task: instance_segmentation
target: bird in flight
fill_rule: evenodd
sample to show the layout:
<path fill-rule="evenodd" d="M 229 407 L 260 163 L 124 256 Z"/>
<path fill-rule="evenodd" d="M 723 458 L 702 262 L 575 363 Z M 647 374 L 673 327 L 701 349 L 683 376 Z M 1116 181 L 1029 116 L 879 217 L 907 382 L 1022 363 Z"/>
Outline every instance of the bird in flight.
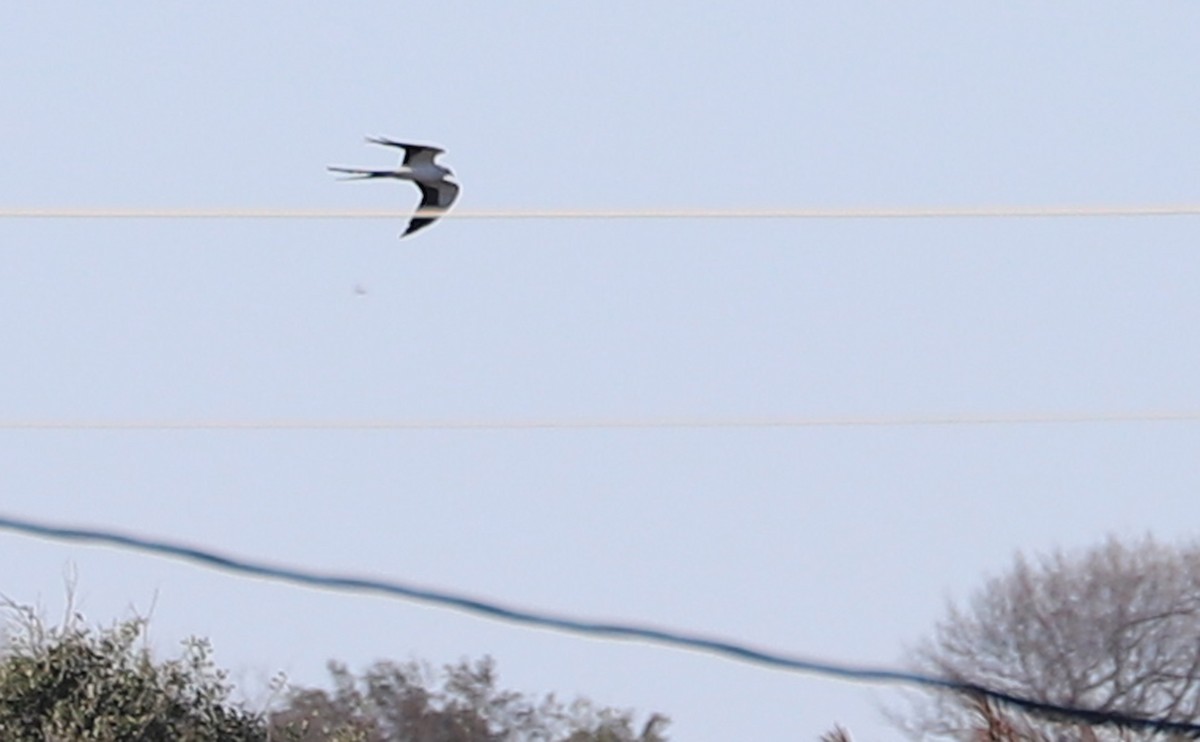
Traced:
<path fill-rule="evenodd" d="M 445 151 L 438 147 L 397 142 L 381 137 L 367 137 L 366 142 L 403 149 L 405 153 L 400 164 L 393 170 L 374 170 L 329 166 L 328 171 L 349 174 L 345 180 L 388 178 L 413 181 L 421 193 L 421 201 L 417 212 L 411 220 L 405 232 L 401 234 L 402 238 L 431 224 L 449 209 L 456 199 L 460 190 L 451 170 L 434 162 L 435 158 Z"/>

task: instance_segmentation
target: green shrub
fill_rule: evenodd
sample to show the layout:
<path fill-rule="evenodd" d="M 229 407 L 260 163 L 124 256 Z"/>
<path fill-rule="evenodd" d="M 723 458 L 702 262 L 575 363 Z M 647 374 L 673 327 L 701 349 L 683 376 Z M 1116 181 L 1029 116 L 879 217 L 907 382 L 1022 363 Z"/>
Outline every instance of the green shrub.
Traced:
<path fill-rule="evenodd" d="M 157 663 L 144 644 L 145 619 L 135 618 L 101 630 L 89 630 L 76 613 L 57 627 L 48 628 L 32 609 L 8 603 L 10 615 L 0 654 L 0 742 L 664 742 L 665 717 L 655 714 L 635 733 L 632 713 L 598 706 L 581 699 L 565 705 L 550 695 L 538 700 L 497 688 L 494 663 L 489 657 L 472 664 L 463 661 L 436 674 L 418 663 L 376 662 L 359 679 L 336 662 L 330 665 L 334 689 L 296 688 L 265 718 L 229 701 L 231 686 L 213 662 L 208 640 L 188 638 L 179 657 Z"/>
<path fill-rule="evenodd" d="M 138 646 L 146 625 L 144 619 L 130 619 L 98 632 L 84 628 L 78 615 L 49 630 L 31 609 L 10 604 L 9 609 L 18 619 L 9 623 L 0 657 L 0 738 L 8 742 L 159 742 L 234 742 L 267 740 L 263 719 L 227 702 L 230 689 L 223 672 L 215 668 L 206 640 L 187 639 L 181 657 L 156 664 L 147 648 Z"/>
<path fill-rule="evenodd" d="M 285 704 L 271 715 L 272 727 L 301 742 L 577 742 L 666 742 L 660 731 L 667 725 L 666 717 L 655 714 L 636 732 L 632 712 L 600 707 L 582 698 L 565 705 L 552 695 L 533 700 L 517 692 L 498 690 L 494 662 L 487 657 L 472 664 L 464 661 L 435 672 L 418 663 L 376 662 L 358 678 L 340 664 L 330 663 L 333 690 L 301 689 L 291 691 Z"/>

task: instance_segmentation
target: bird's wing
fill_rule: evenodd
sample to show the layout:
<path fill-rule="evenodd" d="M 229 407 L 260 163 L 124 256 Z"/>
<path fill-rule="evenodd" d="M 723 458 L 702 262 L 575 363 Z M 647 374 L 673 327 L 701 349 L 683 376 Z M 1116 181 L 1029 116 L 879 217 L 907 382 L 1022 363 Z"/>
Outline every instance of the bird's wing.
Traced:
<path fill-rule="evenodd" d="M 457 198 L 460 188 L 456 183 L 446 180 L 433 183 L 416 182 L 422 196 L 418 211 L 435 213 L 427 215 L 414 217 L 401 237 L 406 236 L 433 223 L 444 212 L 450 207 Z"/>
<path fill-rule="evenodd" d="M 434 159 L 445 151 L 440 148 L 431 146 L 407 144 L 402 145 L 405 149 L 403 164 L 410 167 L 429 164 L 433 164 Z"/>
<path fill-rule="evenodd" d="M 420 208 L 442 210 L 448 209 L 456 199 L 460 190 L 459 186 L 455 182 L 448 180 L 443 180 L 432 183 L 417 182 L 422 195 Z"/>
<path fill-rule="evenodd" d="M 423 228 L 431 224 L 437 219 L 434 218 L 416 217 L 411 219 L 409 224 L 405 231 L 399 236 L 402 238 L 411 234 L 418 230 Z"/>
<path fill-rule="evenodd" d="M 366 142 L 404 149 L 405 152 L 402 163 L 408 166 L 421 163 L 432 163 L 435 157 L 445 151 L 441 148 L 429 145 L 422 145 L 400 142 L 383 137 L 367 137 Z"/>
<path fill-rule="evenodd" d="M 395 147 L 405 149 L 413 145 L 412 145 L 391 140 L 385 137 L 366 137 L 365 140 L 369 143 L 379 144 L 379 145 Z"/>

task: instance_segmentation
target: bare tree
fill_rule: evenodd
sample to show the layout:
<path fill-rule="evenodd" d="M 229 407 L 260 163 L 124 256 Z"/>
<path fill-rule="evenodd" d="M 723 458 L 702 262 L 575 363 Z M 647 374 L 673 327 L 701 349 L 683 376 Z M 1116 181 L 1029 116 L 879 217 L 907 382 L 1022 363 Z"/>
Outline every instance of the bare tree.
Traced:
<path fill-rule="evenodd" d="M 1129 545 L 1111 537 L 1099 547 L 1076 553 L 1056 552 L 1033 561 L 1019 555 L 1010 573 L 989 580 L 964 609 L 952 605 L 932 637 L 913 653 L 919 669 L 1046 703 L 1187 722 L 1200 720 L 1200 547 L 1194 544 L 1172 549 L 1147 538 Z M 1066 742 L 1154 739 L 1155 733 L 1092 727 L 1037 718 L 983 704 L 977 699 L 937 691 L 931 702 L 919 703 L 914 715 L 902 720 L 902 725 L 920 737 L 965 740 L 1012 738 Z"/>

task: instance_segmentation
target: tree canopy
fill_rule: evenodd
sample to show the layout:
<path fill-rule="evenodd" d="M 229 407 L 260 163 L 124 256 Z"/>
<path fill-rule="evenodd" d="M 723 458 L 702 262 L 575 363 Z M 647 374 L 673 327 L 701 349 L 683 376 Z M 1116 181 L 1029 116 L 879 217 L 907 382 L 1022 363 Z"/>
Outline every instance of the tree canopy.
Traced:
<path fill-rule="evenodd" d="M 146 648 L 137 646 L 145 627 L 144 619 L 132 619 L 102 631 L 87 629 L 78 618 L 69 619 L 61 627 L 46 628 L 30 609 L 10 606 L 17 619 L 9 624 L 0 661 L 0 738 L 9 742 L 53 742 L 138 740 L 194 742 L 258 742 L 265 739 L 265 727 L 260 718 L 228 702 L 230 687 L 223 673 L 212 664 L 210 646 L 204 640 L 188 639 L 181 657 L 156 663 Z"/>
<path fill-rule="evenodd" d="M 473 663 L 463 661 L 436 672 L 419 663 L 377 662 L 357 678 L 341 664 L 330 663 L 333 690 L 301 689 L 291 693 L 284 707 L 270 715 L 273 728 L 299 731 L 298 742 L 315 742 L 334 739 L 346 742 L 597 742 L 665 742 L 661 733 L 668 720 L 659 714 L 652 715 L 636 732 L 632 712 L 599 707 L 582 698 L 566 705 L 550 694 L 538 700 L 498 688 L 494 660 L 486 658 Z"/>
<path fill-rule="evenodd" d="M 292 688 L 271 708 L 259 713 L 231 700 L 232 686 L 212 660 L 211 647 L 205 639 L 188 639 L 179 658 L 157 661 L 143 640 L 147 621 L 137 617 L 104 629 L 89 629 L 75 613 L 59 627 L 48 627 L 31 609 L 10 603 L 0 654 L 0 738 L 6 742 L 446 742 L 665 742 L 666 717 L 654 714 L 636 730 L 632 712 L 598 706 L 583 698 L 564 705 L 551 694 L 537 700 L 498 687 L 495 664 L 490 658 L 448 666 L 438 673 L 419 663 L 377 662 L 358 677 L 338 663 L 330 663 L 333 689 Z"/>

